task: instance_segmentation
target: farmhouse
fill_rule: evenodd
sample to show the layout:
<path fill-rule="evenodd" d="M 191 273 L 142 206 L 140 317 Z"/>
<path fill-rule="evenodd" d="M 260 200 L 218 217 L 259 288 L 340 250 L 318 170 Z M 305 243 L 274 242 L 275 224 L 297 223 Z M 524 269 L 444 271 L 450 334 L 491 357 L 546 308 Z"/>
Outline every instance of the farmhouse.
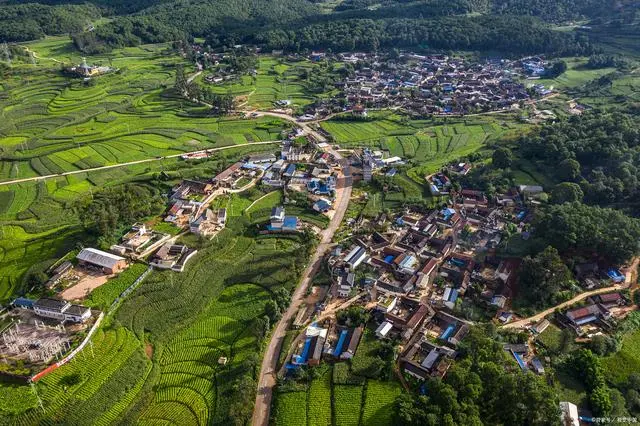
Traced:
<path fill-rule="evenodd" d="M 48 298 L 43 298 L 36 301 L 33 305 L 33 311 L 39 316 L 59 320 L 64 322 L 66 321 L 78 323 L 84 322 L 90 318 L 91 314 L 91 310 L 85 306 L 71 304 L 67 301 Z"/>
<path fill-rule="evenodd" d="M 121 271 L 127 267 L 126 260 L 122 257 L 106 252 L 92 248 L 85 248 L 76 256 L 81 265 L 88 265 L 100 268 L 105 274 L 115 274 Z"/>
<path fill-rule="evenodd" d="M 266 227 L 268 231 L 277 232 L 296 232 L 298 229 L 298 218 L 295 216 L 286 216 L 284 207 L 280 206 L 272 208 L 270 220 L 270 224 Z"/>
<path fill-rule="evenodd" d="M 403 371 L 419 380 L 425 380 L 431 377 L 439 377 L 441 378 L 445 376 L 456 354 L 455 351 L 447 347 L 434 344 L 423 338 L 420 342 L 416 343 L 408 348 L 406 352 L 400 357 L 400 364 Z"/>
<path fill-rule="evenodd" d="M 150 261 L 150 265 L 151 265 L 160 269 L 170 269 L 177 272 L 183 272 L 187 262 L 191 257 L 197 253 L 197 250 L 191 249 L 183 245 L 178 245 L 169 241 L 160 248 L 153 256 Z"/>

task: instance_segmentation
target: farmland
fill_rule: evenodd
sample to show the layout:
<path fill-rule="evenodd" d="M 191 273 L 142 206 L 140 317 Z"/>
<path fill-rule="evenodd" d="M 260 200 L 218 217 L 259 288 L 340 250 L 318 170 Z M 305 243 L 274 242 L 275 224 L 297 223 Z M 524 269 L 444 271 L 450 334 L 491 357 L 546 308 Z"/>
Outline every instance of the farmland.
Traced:
<path fill-rule="evenodd" d="M 271 108 L 276 100 L 290 100 L 293 106 L 302 107 L 312 102 L 316 96 L 331 96 L 331 91 L 320 94 L 316 93 L 310 86 L 309 76 L 317 72 L 319 65 L 306 60 L 295 62 L 289 62 L 277 57 L 261 56 L 258 60 L 255 76 L 245 75 L 223 84 L 215 84 L 210 86 L 214 92 L 222 94 L 231 93 L 248 106 L 258 108 Z"/>
<path fill-rule="evenodd" d="M 222 152 L 209 161 L 185 162 L 178 159 L 168 159 L 98 171 L 82 172 L 86 169 L 207 148 L 278 139 L 280 132 L 287 124 L 271 117 L 251 120 L 211 117 L 201 107 L 178 99 L 171 92 L 175 66 L 181 59 L 166 52 L 165 44 L 122 49 L 104 57 L 87 57 L 88 63 L 108 63 L 121 70 L 117 73 L 99 77 L 88 83 L 62 76 L 54 59 L 70 64 L 81 62 L 81 57 L 70 48 L 70 41 L 63 37 L 52 37 L 28 45 L 40 57 L 35 65 L 15 62 L 13 72 L 2 81 L 0 95 L 0 181 L 72 171 L 81 173 L 56 177 L 42 181 L 0 186 L 0 301 L 5 301 L 23 287 L 23 277 L 30 268 L 43 269 L 54 258 L 73 248 L 76 241 L 83 238 L 74 207 L 77 202 L 106 186 L 132 181 L 149 181 L 164 173 L 173 179 L 212 175 L 225 165 L 229 158 L 235 159 L 245 153 L 269 149 L 269 145 L 235 148 Z"/>
<path fill-rule="evenodd" d="M 286 422 L 294 418 L 304 423 L 305 415 L 308 426 L 345 425 L 372 425 L 381 426 L 393 424 L 394 402 L 402 388 L 398 382 L 380 379 L 373 365 L 377 363 L 376 355 L 381 343 L 370 333 L 366 332 L 352 361 L 316 367 L 312 380 L 306 383 L 296 383 L 294 387 L 286 382 L 275 395 L 274 416 L 275 424 L 291 424 Z"/>
<path fill-rule="evenodd" d="M 407 172 L 411 179 L 419 183 L 424 183 L 424 175 L 434 172 L 442 165 L 457 158 L 470 154 L 481 149 L 486 142 L 507 135 L 522 126 L 509 119 L 481 118 L 447 119 L 413 120 L 389 111 L 373 112 L 369 121 L 358 121 L 330 120 L 322 123 L 323 129 L 330 133 L 342 148 L 367 147 L 386 151 L 389 156 L 398 156 L 409 160 L 414 166 Z"/>
<path fill-rule="evenodd" d="M 11 398 L 14 394 L 22 400 L 24 406 L 14 414 L 16 423 L 25 425 L 61 416 L 66 419 L 89 419 L 90 424 L 105 424 L 127 415 L 126 410 L 133 404 L 139 404 L 132 421 L 148 424 L 160 421 L 197 425 L 212 422 L 226 424 L 235 400 L 230 391 L 242 380 L 252 380 L 257 360 L 255 355 L 259 348 L 259 339 L 252 329 L 253 321 L 261 315 L 274 287 L 290 289 L 295 285 L 300 268 L 306 262 L 308 242 L 301 236 L 274 237 L 254 236 L 249 230 L 252 225 L 245 216 L 230 217 L 227 228 L 214 240 L 201 242 L 198 253 L 184 273 L 153 272 L 121 306 L 112 321 L 93 338 L 93 356 L 88 348 L 78 358 L 44 378 L 36 387 L 45 407 L 44 413 L 38 409 L 32 398 L 11 387 L 0 388 L 0 401 Z M 146 267 L 135 265 L 92 295 L 91 303 L 104 307 Z M 217 362 L 221 355 L 229 360 L 223 366 Z M 243 197 L 243 204 L 251 202 Z"/>

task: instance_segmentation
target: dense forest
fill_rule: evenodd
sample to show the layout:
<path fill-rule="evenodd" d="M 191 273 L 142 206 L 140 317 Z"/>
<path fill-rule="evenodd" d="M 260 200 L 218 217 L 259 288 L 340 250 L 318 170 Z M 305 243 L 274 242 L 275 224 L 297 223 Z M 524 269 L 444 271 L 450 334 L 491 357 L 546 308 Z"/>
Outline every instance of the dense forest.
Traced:
<path fill-rule="evenodd" d="M 73 33 L 83 31 L 92 20 L 98 19 L 101 15 L 98 8 L 90 4 L 50 6 L 34 3 L 11 6 L 0 6 L 0 41 L 24 41 L 42 38 L 46 35 Z"/>
<path fill-rule="evenodd" d="M 590 204 L 609 205 L 617 203 L 630 203 L 634 206 L 640 193 L 640 124 L 635 116 L 621 112 L 605 114 L 598 112 L 592 112 L 581 116 L 575 116 L 550 126 L 543 126 L 532 135 L 523 136 L 520 141 L 523 157 L 537 162 L 544 171 L 552 173 L 559 182 L 573 182 L 578 184 L 584 194 L 584 201 Z"/>
<path fill-rule="evenodd" d="M 356 49 L 375 50 L 379 48 L 404 47 L 431 49 L 494 50 L 506 52 L 522 53 L 547 52 L 561 54 L 582 54 L 591 52 L 591 47 L 586 39 L 577 39 L 571 34 L 552 31 L 533 18 L 505 16 L 482 16 L 478 17 L 449 17 L 437 19 L 389 19 L 379 20 L 357 19 L 314 24 L 294 30 L 272 30 L 258 34 L 250 40 L 269 47 L 296 50 L 303 48 L 330 48 L 336 50 L 352 50 Z"/>
<path fill-rule="evenodd" d="M 407 1 L 387 0 L 373 4 L 371 0 L 346 0 L 338 4 L 331 13 L 323 13 L 319 3 L 303 0 L 194 0 L 177 2 L 166 0 L 146 0 L 139 2 L 100 0 L 43 0 L 37 4 L 17 0 L 0 1 L 0 16 L 5 24 L 0 29 L 0 41 L 22 41 L 50 35 L 73 33 L 76 47 L 90 53 L 117 47 L 205 36 L 215 46 L 246 42 L 263 44 L 270 48 L 298 49 L 324 47 L 341 50 L 382 48 L 390 46 L 431 49 L 495 50 L 508 53 L 588 54 L 592 52 L 587 34 L 578 35 L 554 31 L 547 27 L 547 23 L 565 22 L 573 19 L 594 18 L 602 19 L 628 3 L 607 1 L 598 3 L 594 0 L 569 1 L 533 0 L 441 0 Z M 86 26 L 101 16 L 109 16 L 111 20 L 98 26 L 94 32 L 82 32 Z"/>

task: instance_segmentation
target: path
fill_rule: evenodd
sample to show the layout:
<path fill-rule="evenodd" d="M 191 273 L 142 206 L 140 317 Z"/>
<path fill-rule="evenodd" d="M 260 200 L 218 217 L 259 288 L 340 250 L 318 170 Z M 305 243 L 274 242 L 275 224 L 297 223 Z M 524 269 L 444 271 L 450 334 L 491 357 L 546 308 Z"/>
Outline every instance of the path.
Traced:
<path fill-rule="evenodd" d="M 42 59 L 49 60 L 53 61 L 57 63 L 61 63 L 62 64 L 63 62 L 57 59 L 49 57 L 39 57 L 37 53 L 37 52 L 30 50 L 30 48 L 26 46 L 23 46 L 26 52 L 32 55 L 34 59 Z"/>
<path fill-rule="evenodd" d="M 531 324 L 536 323 L 557 310 L 560 310 L 576 303 L 588 297 L 595 295 L 618 290 L 625 288 L 627 286 L 620 284 L 616 284 L 616 285 L 585 292 L 578 295 L 569 300 L 547 309 L 546 310 L 527 318 L 512 322 L 504 325 L 503 328 L 524 328 Z"/>
<path fill-rule="evenodd" d="M 281 140 L 269 141 L 246 143 L 202 150 L 187 152 L 165 156 L 133 161 L 129 162 L 92 168 L 78 170 L 49 175 L 40 176 L 10 180 L 0 182 L 0 186 L 26 182 L 43 180 L 57 177 L 77 174 L 109 169 L 144 163 L 151 162 L 180 157 L 187 154 L 210 153 L 228 149 L 253 145 L 259 145 L 281 143 Z"/>
<path fill-rule="evenodd" d="M 344 174 L 340 180 L 344 183 L 336 190 L 336 201 L 335 214 L 328 226 L 321 234 L 321 240 L 307 267 L 302 275 L 300 283 L 293 294 L 291 303 L 274 330 L 270 341 L 265 351 L 258 381 L 258 387 L 252 421 L 252 426 L 268 426 L 269 420 L 273 389 L 276 383 L 276 369 L 279 356 L 289 323 L 295 316 L 306 295 L 307 290 L 313 278 L 321 266 L 324 254 L 331 248 L 333 236 L 341 223 L 347 208 L 351 195 L 351 173 L 350 168 L 338 153 L 328 146 L 325 150 L 333 154 L 337 160 L 341 162 Z M 260 113 L 264 115 L 281 116 L 276 113 Z M 292 117 L 286 117 L 287 121 L 295 121 Z M 320 137 L 319 141 L 324 141 L 325 137 Z M 305 128 L 301 124 L 296 122 L 300 127 Z"/>

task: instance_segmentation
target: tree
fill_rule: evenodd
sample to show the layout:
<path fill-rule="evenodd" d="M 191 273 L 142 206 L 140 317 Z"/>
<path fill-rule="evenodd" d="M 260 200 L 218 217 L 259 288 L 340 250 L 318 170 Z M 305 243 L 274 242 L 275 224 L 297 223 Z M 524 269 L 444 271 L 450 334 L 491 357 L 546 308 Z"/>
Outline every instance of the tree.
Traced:
<path fill-rule="evenodd" d="M 553 205 L 537 216 L 535 223 L 535 235 L 554 247 L 560 252 L 572 251 L 581 253 L 586 257 L 590 257 L 596 254 L 615 264 L 621 264 L 639 252 L 638 242 L 640 238 L 640 223 L 637 219 L 626 216 L 620 211 L 585 205 L 580 203 L 566 203 L 559 205 Z"/>
<path fill-rule="evenodd" d="M 265 307 L 265 314 L 269 319 L 272 323 L 273 323 L 277 322 L 280 318 L 281 316 L 281 312 L 277 304 L 274 300 L 271 299 L 266 302 Z"/>
<path fill-rule="evenodd" d="M 41 271 L 36 271 L 38 272 L 33 272 L 28 275 L 27 280 L 27 284 L 29 288 L 34 288 L 41 289 L 48 280 L 48 275 Z"/>
<path fill-rule="evenodd" d="M 593 412 L 596 416 L 603 417 L 608 415 L 611 411 L 612 407 L 612 403 L 609 389 L 606 385 L 602 385 L 592 390 L 589 394 L 589 404 Z"/>
<path fill-rule="evenodd" d="M 492 159 L 492 163 L 495 168 L 508 168 L 512 165 L 513 157 L 511 150 L 504 147 L 500 147 L 493 152 Z"/>
<path fill-rule="evenodd" d="M 557 185 L 552 189 L 551 194 L 551 200 L 554 204 L 558 204 L 578 202 L 582 201 L 584 194 L 581 188 L 578 184 L 570 182 L 564 182 Z"/>
<path fill-rule="evenodd" d="M 579 162 L 572 158 L 568 158 L 560 162 L 556 171 L 556 176 L 563 181 L 572 182 L 576 180 L 580 175 L 581 171 L 581 167 Z"/>
<path fill-rule="evenodd" d="M 542 308 L 554 304 L 560 300 L 560 291 L 570 289 L 572 285 L 572 276 L 570 271 L 559 256 L 558 252 L 554 247 L 548 246 L 545 250 L 534 257 L 526 257 L 521 266 L 519 276 L 519 285 L 521 301 L 526 305 L 538 308 Z"/>
<path fill-rule="evenodd" d="M 591 351 L 600 356 L 606 356 L 613 353 L 617 352 L 618 348 L 618 342 L 614 337 L 605 335 L 599 335 L 593 337 L 589 343 L 589 347 Z"/>
<path fill-rule="evenodd" d="M 184 66 L 181 64 L 176 64 L 176 77 L 174 86 L 176 90 L 181 96 L 185 94 L 187 90 L 188 82 L 184 70 Z"/>

